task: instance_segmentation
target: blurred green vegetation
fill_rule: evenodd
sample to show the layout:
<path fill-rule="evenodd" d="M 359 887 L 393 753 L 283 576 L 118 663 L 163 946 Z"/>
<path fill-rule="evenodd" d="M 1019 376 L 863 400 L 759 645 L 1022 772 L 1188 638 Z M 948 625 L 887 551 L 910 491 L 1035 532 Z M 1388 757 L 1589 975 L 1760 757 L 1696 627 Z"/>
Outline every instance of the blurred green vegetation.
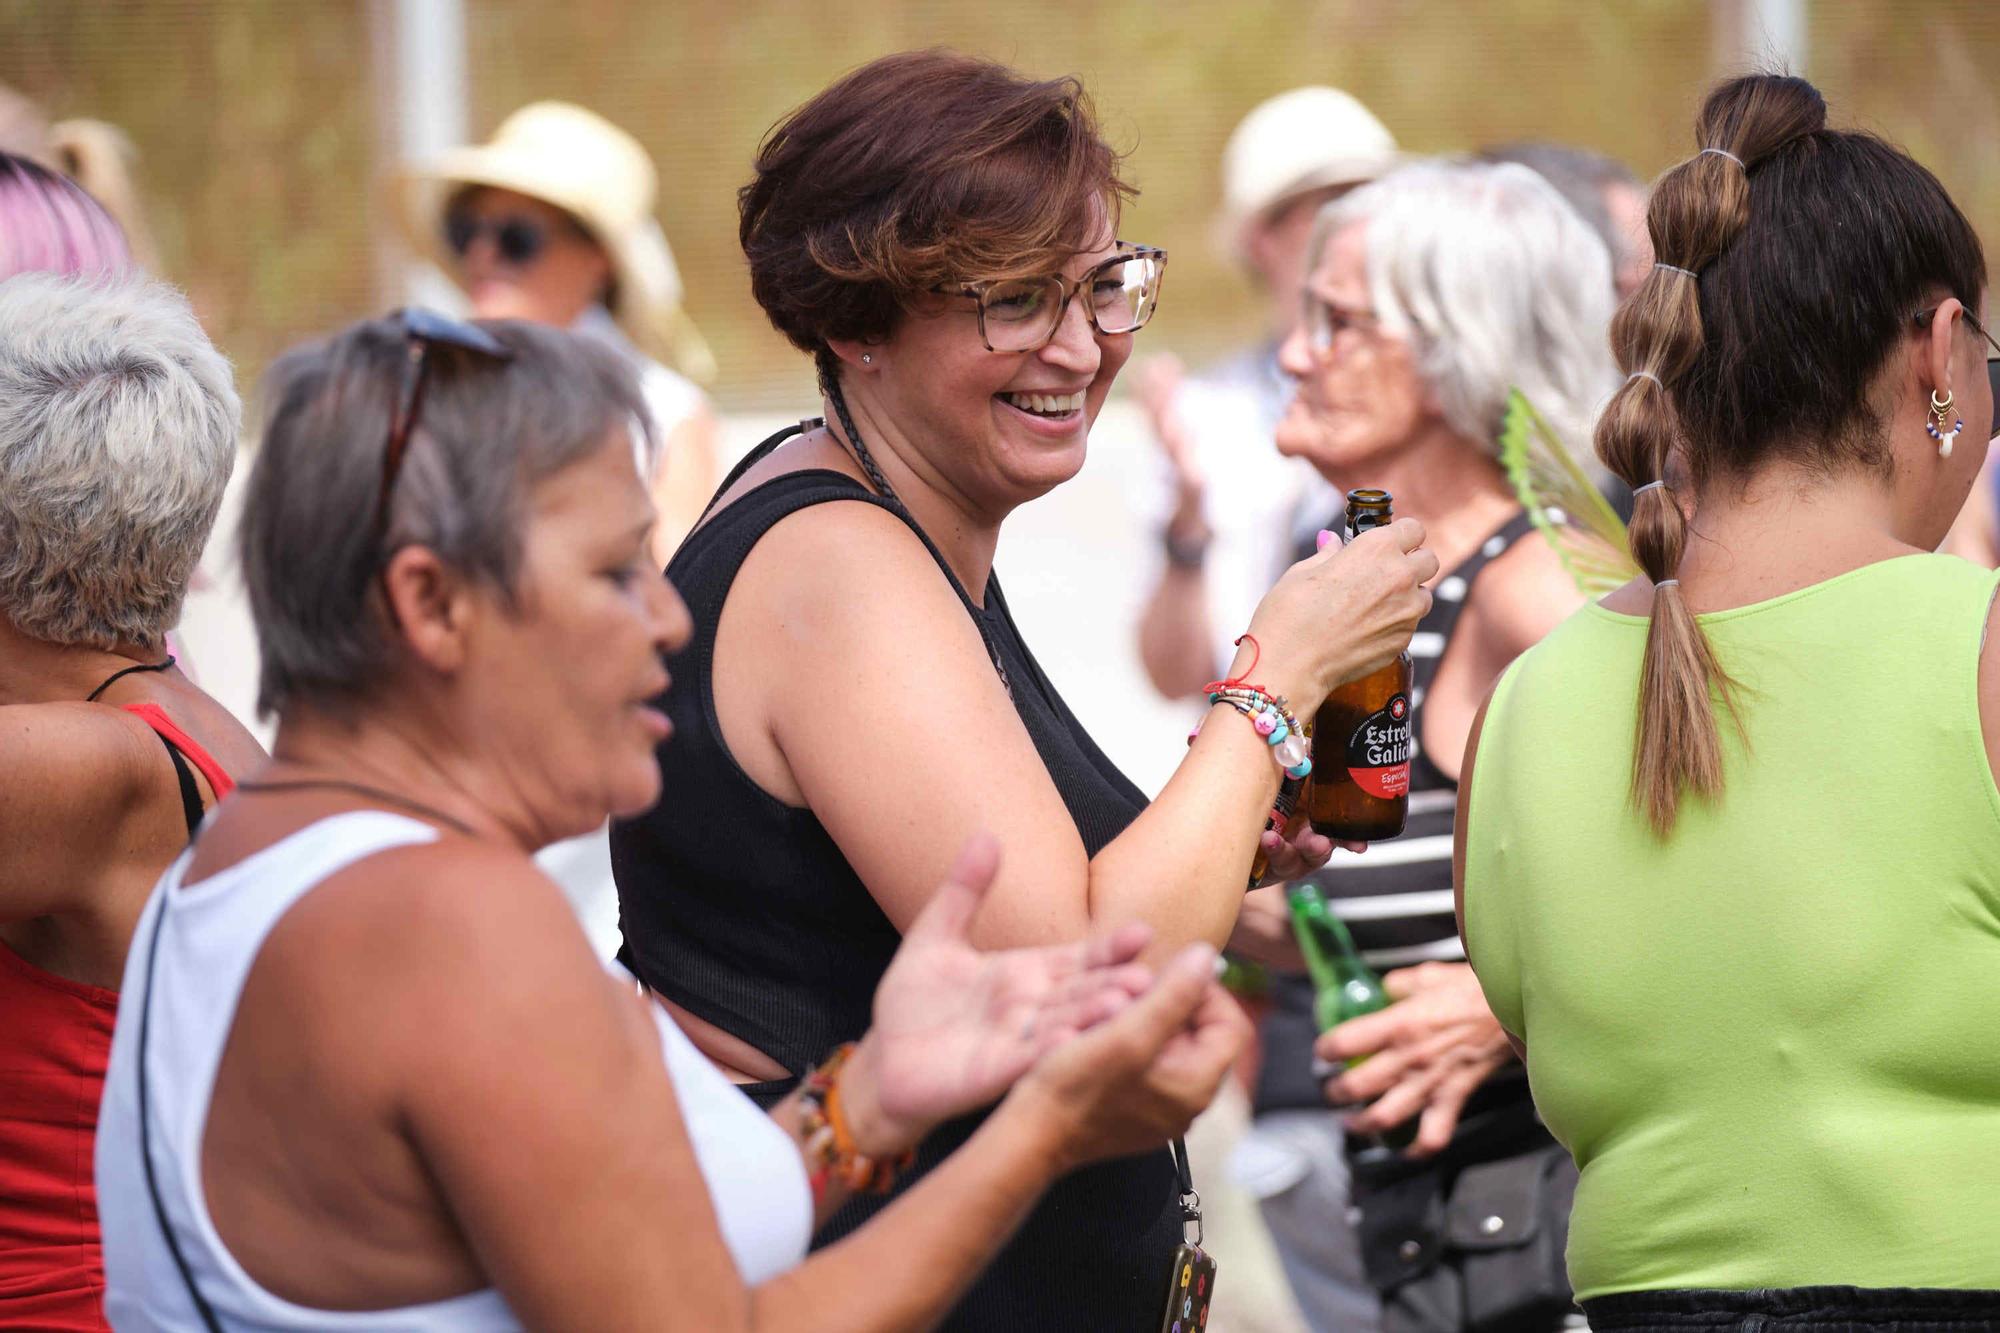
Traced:
<path fill-rule="evenodd" d="M 1123 231 L 1174 253 L 1162 313 L 1145 340 L 1195 361 L 1257 332 L 1247 286 L 1212 243 L 1220 148 L 1238 117 L 1266 95 L 1310 81 L 1345 87 L 1369 103 L 1412 151 L 1449 151 L 1507 139 L 1546 138 L 1594 146 L 1652 176 L 1690 150 L 1692 110 L 1717 69 L 1709 5 L 1693 0 L 1249 0 L 1227 6 L 1162 6 L 1135 0 L 1018 0 L 1002 7 L 963 0 L 890 0 L 838 7 L 770 0 L 711 5 L 614 0 L 467 0 L 472 130 L 481 136 L 516 105 L 545 96 L 578 100 L 634 131 L 662 167 L 661 215 L 683 264 L 693 311 L 724 367 L 718 395 L 725 407 L 793 407 L 810 392 L 806 368 L 751 304 L 735 240 L 734 195 L 762 132 L 841 71 L 888 50 L 940 44 L 993 56 L 1040 75 L 1081 75 L 1143 192 Z M 121 124 L 139 146 L 141 182 L 168 275 L 188 287 L 211 328 L 249 374 L 285 343 L 388 304 L 376 88 L 367 0 L 0 0 L 0 76 L 60 116 L 89 115 Z M 1839 123 L 1868 126 L 1905 145 L 1937 172 L 1990 238 L 2000 244 L 2000 4 L 1992 0 L 1819 0 L 1811 5 L 1806 73 L 1825 89 Z"/>

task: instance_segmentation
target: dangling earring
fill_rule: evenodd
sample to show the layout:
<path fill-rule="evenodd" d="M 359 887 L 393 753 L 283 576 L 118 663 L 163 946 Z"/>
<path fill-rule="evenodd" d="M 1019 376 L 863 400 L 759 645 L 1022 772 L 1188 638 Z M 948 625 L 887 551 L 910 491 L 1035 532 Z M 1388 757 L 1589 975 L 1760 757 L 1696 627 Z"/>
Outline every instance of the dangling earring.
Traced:
<path fill-rule="evenodd" d="M 871 353 L 864 352 L 861 357 L 862 362 L 865 364 L 872 364 L 873 359 Z"/>
<path fill-rule="evenodd" d="M 1954 394 L 1948 391 L 1941 401 L 1934 390 L 1931 395 L 1930 416 L 1936 419 L 1927 421 L 1926 429 L 1931 438 L 1939 441 L 1938 453 L 1940 458 L 1950 458 L 1956 437 L 1964 429 L 1964 422 L 1953 414 Z M 1944 430 L 1947 419 L 1955 422 L 1950 430 Z"/>

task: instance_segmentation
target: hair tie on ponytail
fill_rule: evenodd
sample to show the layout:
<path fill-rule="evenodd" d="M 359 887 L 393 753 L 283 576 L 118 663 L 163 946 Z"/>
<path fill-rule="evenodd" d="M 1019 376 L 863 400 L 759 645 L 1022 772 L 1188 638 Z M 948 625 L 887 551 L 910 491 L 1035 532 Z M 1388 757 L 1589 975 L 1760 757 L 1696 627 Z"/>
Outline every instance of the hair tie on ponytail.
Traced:
<path fill-rule="evenodd" d="M 1747 167 L 1743 159 L 1728 150 L 1717 147 L 1705 147 L 1699 150 L 1697 156 L 1711 154 L 1723 157 L 1734 163 L 1740 168 L 1747 171 Z"/>
<path fill-rule="evenodd" d="M 1670 586 L 1679 586 L 1680 582 L 1679 578 L 1669 578 L 1656 581 L 1654 585 L 1655 591 L 1663 589 Z"/>
<path fill-rule="evenodd" d="M 1656 262 L 1653 267 L 1684 275 L 1690 278 L 1698 278 L 1699 274 L 1695 270 L 1662 262 Z"/>
<path fill-rule="evenodd" d="M 1657 488 L 1663 488 L 1667 485 L 1664 480 L 1656 479 L 1635 488 L 1632 493 L 1635 499 L 1640 495 Z"/>
<path fill-rule="evenodd" d="M 1664 389 L 1664 383 L 1658 375 L 1649 370 L 1637 370 L 1627 375 L 1627 382 L 1638 379 L 1645 379 Z"/>

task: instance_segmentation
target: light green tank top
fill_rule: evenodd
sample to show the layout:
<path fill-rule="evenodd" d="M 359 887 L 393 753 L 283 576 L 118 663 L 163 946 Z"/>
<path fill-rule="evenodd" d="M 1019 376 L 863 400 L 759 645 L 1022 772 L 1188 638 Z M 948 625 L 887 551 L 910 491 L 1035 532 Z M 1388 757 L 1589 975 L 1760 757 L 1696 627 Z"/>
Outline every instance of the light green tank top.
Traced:
<path fill-rule="evenodd" d="M 1722 664 L 1739 682 L 1745 740 L 1724 721 L 1725 789 L 1716 805 L 1686 802 L 1671 837 L 1657 842 L 1629 804 L 1637 685 L 1648 621 L 1588 606 L 1515 663 L 1495 689 L 1476 756 L 1466 837 L 1465 916 L 1470 955 L 1496 1015 L 1526 1043 L 1534 1100 L 1581 1169 L 1569 1243 L 1569 1271 L 1579 1299 L 1632 1290 L 1833 1285 L 2000 1289 L 2000 801 L 1983 747 L 1977 696 L 1978 653 L 1997 576 L 1952 557 L 1919 554 L 1874 564 L 1782 597 L 1700 618 Z"/>

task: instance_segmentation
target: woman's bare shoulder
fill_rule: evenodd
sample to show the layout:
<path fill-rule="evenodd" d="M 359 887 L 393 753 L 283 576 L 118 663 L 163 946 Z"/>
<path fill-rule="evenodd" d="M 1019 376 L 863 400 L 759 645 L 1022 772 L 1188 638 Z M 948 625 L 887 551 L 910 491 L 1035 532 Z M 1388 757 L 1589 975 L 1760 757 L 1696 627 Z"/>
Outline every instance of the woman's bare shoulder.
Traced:
<path fill-rule="evenodd" d="M 813 471 L 832 471 L 861 482 L 862 474 L 849 455 L 823 431 L 810 431 L 785 441 L 749 467 L 716 498 L 696 530 L 758 488 L 787 475 Z"/>
<path fill-rule="evenodd" d="M 1479 627 L 1482 637 L 1492 638 L 1510 658 L 1534 644 L 1581 606 L 1586 599 L 1549 541 L 1538 530 L 1516 541 L 1482 572 L 1467 608 L 1467 618 Z"/>

